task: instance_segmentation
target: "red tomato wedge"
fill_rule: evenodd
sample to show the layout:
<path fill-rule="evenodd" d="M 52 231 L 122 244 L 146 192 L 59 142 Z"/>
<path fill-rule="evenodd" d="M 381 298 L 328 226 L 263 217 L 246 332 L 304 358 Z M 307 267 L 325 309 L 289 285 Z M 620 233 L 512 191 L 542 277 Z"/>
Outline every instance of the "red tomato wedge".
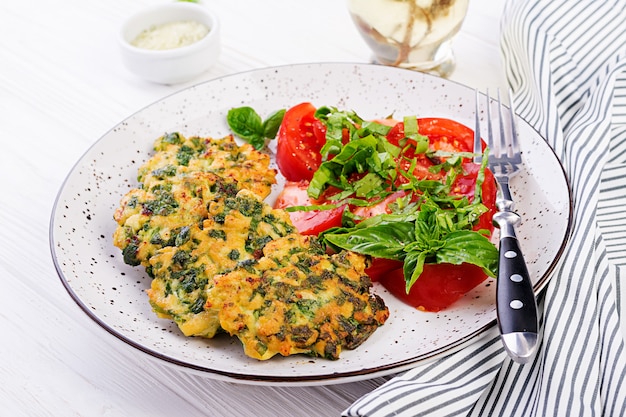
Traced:
<path fill-rule="evenodd" d="M 289 212 L 292 223 L 301 234 L 310 235 L 316 235 L 330 228 L 341 226 L 341 220 L 343 211 L 345 206 L 339 207 L 327 210 L 297 211 Z M 283 190 L 275 202 L 274 207 L 278 208 L 282 208 L 298 206 L 308 206 L 324 204 L 324 200 L 311 200 L 307 193 L 308 181 L 301 181 L 299 182 L 287 182 Z"/>
<path fill-rule="evenodd" d="M 326 127 L 314 116 L 316 109 L 311 103 L 302 103 L 287 110 L 278 133 L 278 139 L 276 161 L 281 172 L 288 181 L 310 180 L 322 161 L 320 151 L 325 143 Z"/>
<path fill-rule="evenodd" d="M 379 258 L 373 258 L 370 266 L 365 271 L 370 277 L 373 282 L 381 281 L 381 277 L 390 272 L 399 269 L 402 273 L 403 262 L 395 260 Z"/>
<path fill-rule="evenodd" d="M 468 127 L 460 123 L 450 119 L 442 118 L 417 118 L 418 130 L 421 135 L 428 136 L 430 140 L 430 148 L 434 150 L 441 150 L 455 152 L 473 152 L 474 131 Z M 405 137 L 404 126 L 404 122 L 397 122 L 392 128 L 387 135 L 389 142 L 395 145 L 399 145 L 400 141 Z"/>
<path fill-rule="evenodd" d="M 419 134 L 429 137 L 429 148 L 436 151 L 461 152 L 473 152 L 474 131 L 462 124 L 452 120 L 443 118 L 417 118 Z M 435 163 L 422 154 L 415 155 L 415 141 L 408 139 L 404 145 L 402 154 L 397 160 L 398 165 L 401 170 L 407 171 L 411 165 L 412 160 L 416 158 L 417 164 L 413 171 L 413 175 L 418 178 L 427 179 L 441 179 L 444 174 L 430 172 L 429 168 L 435 165 Z M 387 135 L 388 142 L 398 146 L 405 137 L 404 122 L 398 122 L 392 128 Z M 405 177 L 399 176 L 397 183 L 400 184 L 408 182 Z M 485 145 L 483 141 L 483 150 Z"/>
<path fill-rule="evenodd" d="M 387 271 L 379 276 L 379 282 L 398 298 L 407 304 L 424 311 L 437 312 L 445 309 L 458 300 L 486 279 L 485 275 L 481 268 L 470 264 L 453 265 L 449 264 L 426 264 L 422 273 L 410 290 L 407 295 L 406 291 L 405 282 L 402 269 Z"/>
<path fill-rule="evenodd" d="M 419 133 L 423 135 L 428 136 L 431 142 L 431 149 L 440 150 L 455 152 L 473 152 L 474 131 L 468 127 L 458 122 L 449 119 L 441 118 L 418 118 L 418 125 Z"/>

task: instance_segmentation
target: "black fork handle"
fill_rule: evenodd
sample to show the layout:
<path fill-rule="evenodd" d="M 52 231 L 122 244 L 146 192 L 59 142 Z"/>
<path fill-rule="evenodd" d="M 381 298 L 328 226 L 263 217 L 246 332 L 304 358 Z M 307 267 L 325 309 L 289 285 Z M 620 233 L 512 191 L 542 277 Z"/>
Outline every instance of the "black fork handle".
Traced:
<path fill-rule="evenodd" d="M 496 308 L 499 328 L 505 348 L 513 360 L 520 363 L 526 363 L 533 357 L 538 343 L 538 318 L 536 300 L 530 277 L 519 242 L 515 235 L 513 227 L 520 217 L 512 212 L 499 212 L 494 215 L 494 220 L 500 229 L 499 258 L 496 297 Z"/>
<path fill-rule="evenodd" d="M 499 325 L 502 334 L 525 332 L 537 333 L 538 325 L 535 295 L 530 280 L 527 268 L 524 261 L 518 239 L 511 237 L 505 237 L 500 240 L 500 254 L 497 287 L 497 309 Z"/>

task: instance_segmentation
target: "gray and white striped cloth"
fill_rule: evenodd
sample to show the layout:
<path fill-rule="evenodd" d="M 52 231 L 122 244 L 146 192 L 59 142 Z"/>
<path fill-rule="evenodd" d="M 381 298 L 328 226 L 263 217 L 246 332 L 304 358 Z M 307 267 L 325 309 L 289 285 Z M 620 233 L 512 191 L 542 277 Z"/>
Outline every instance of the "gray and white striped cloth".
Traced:
<path fill-rule="evenodd" d="M 626 416 L 626 283 L 619 279 L 626 277 L 626 1 L 582 0 L 508 0 L 502 18 L 502 49 L 505 66 L 518 113 L 541 133 L 559 156 L 568 174 L 574 195 L 574 227 L 569 246 L 562 261 L 539 299 L 542 334 L 540 349 L 534 361 L 523 366 L 512 362 L 503 351 L 496 328 L 490 330 L 472 345 L 452 355 L 414 369 L 392 379 L 345 410 L 343 416 L 596 416 Z"/>

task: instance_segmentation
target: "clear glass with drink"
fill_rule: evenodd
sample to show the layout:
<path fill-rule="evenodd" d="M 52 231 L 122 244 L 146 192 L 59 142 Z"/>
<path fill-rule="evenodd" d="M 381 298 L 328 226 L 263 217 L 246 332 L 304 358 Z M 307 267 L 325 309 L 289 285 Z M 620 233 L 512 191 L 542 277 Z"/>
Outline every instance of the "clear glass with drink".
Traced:
<path fill-rule="evenodd" d="M 454 36 L 460 29 L 467 11 L 469 0 L 348 0 L 348 7 L 350 14 L 360 33 L 374 53 L 377 63 L 434 73 L 444 77 L 452 73 L 455 66 L 455 61 L 451 43 Z"/>

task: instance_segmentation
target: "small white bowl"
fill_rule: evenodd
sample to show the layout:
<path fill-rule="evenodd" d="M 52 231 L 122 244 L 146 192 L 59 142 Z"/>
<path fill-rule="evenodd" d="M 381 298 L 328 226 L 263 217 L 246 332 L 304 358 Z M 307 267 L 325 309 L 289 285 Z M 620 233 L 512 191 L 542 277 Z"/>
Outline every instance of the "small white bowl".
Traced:
<path fill-rule="evenodd" d="M 198 76 L 210 68 L 216 62 L 220 52 L 220 25 L 217 16 L 205 7 L 198 4 L 186 2 L 172 2 L 147 9 L 136 14 L 127 19 L 122 25 L 119 38 L 123 62 L 129 70 L 144 79 L 161 84 L 174 84 L 188 81 Z M 190 20 L 203 24 L 209 28 L 208 34 L 200 40 L 189 45 L 167 50 L 153 50 L 136 47 L 130 43 L 144 30 L 167 23 Z"/>

